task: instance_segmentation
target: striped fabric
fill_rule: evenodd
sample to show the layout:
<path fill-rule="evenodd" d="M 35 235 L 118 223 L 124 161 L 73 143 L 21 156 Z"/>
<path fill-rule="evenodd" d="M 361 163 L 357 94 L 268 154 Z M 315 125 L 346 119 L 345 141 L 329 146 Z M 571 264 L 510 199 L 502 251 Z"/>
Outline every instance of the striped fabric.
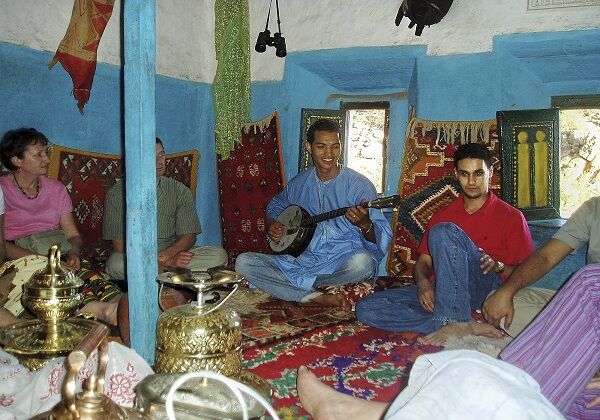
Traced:
<path fill-rule="evenodd" d="M 600 407 L 586 409 L 584 404 L 600 394 L 600 390 L 584 390 L 585 386 L 600 368 L 600 264 L 591 264 L 578 271 L 527 329 L 500 354 L 502 359 L 524 370 L 537 380 L 545 396 L 568 418 L 600 419 Z"/>
<path fill-rule="evenodd" d="M 173 244 L 181 235 L 188 233 L 201 234 L 201 229 L 192 194 L 189 188 L 178 181 L 161 175 L 157 182 L 157 227 L 158 251 L 162 250 Z M 119 182 L 109 189 L 106 195 L 105 213 L 103 227 L 103 238 L 107 240 L 123 240 L 124 236 L 123 231 L 124 205 L 123 184 Z"/>

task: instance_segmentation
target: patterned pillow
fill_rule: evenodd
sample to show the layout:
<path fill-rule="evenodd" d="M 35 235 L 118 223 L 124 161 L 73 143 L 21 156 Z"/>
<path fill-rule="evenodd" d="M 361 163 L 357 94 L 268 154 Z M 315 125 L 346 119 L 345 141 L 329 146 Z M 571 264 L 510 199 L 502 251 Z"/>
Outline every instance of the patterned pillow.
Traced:
<path fill-rule="evenodd" d="M 412 118 L 407 127 L 402 164 L 402 171 L 399 182 L 398 193 L 403 200 L 393 218 L 393 240 L 388 254 L 387 271 L 389 275 L 400 276 L 410 276 L 417 257 L 416 251 L 425 228 L 433 213 L 449 204 L 460 192 L 459 186 L 454 176 L 453 154 L 460 144 L 471 142 L 482 142 L 492 151 L 494 172 L 492 180 L 492 188 L 499 196 L 501 181 L 500 152 L 495 120 L 462 122 L 443 122 L 429 121 Z"/>
<path fill-rule="evenodd" d="M 64 147 L 52 144 L 51 162 L 48 176 L 53 179 L 57 179 L 65 185 L 73 203 L 75 220 L 84 244 L 82 252 L 82 257 L 90 261 L 94 267 L 99 268 L 103 267 L 111 252 L 110 242 L 102 240 L 102 226 L 104 211 L 104 198 L 107 190 L 124 176 L 123 160 L 120 155 L 114 155 L 102 154 Z M 197 151 L 194 150 L 167 155 L 165 176 L 172 177 L 187 185 L 195 196 L 199 156 Z"/>

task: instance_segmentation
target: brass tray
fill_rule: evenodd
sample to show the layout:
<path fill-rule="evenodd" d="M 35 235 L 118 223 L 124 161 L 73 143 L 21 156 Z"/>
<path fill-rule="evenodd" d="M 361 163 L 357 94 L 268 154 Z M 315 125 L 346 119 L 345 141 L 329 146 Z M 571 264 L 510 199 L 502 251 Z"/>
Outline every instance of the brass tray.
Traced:
<path fill-rule="evenodd" d="M 60 356 L 64 356 L 74 349 L 83 339 L 92 328 L 98 324 L 96 321 L 76 317 L 67 319 L 58 323 L 54 328 L 47 323 L 36 319 L 12 324 L 6 327 L 0 328 L 0 344 L 4 346 L 4 350 L 15 355 L 21 360 L 21 357 L 50 358 Z"/>
<path fill-rule="evenodd" d="M 175 270 L 165 272 L 158 275 L 157 280 L 160 284 L 175 287 L 182 287 L 199 292 L 206 291 L 218 286 L 224 286 L 239 283 L 243 278 L 240 274 L 229 270 L 212 270 L 210 273 L 205 271 L 192 271 L 188 269 L 173 269 Z"/>
<path fill-rule="evenodd" d="M 242 411 L 236 398 L 229 388 L 221 382 L 206 378 L 195 378 L 186 382 L 176 391 L 174 401 L 174 409 L 178 420 L 195 420 L 199 419 L 222 420 L 242 419 Z M 143 411 L 156 420 L 167 419 L 166 406 L 166 397 L 171 386 L 183 374 L 155 374 L 147 377 L 138 384 L 135 388 L 136 397 L 135 408 Z M 236 379 L 240 382 L 253 388 L 269 401 L 272 395 L 272 388 L 266 380 L 250 372 L 243 370 Z M 266 410 L 256 400 L 244 394 L 244 398 L 247 405 L 249 418 L 254 419 L 262 419 Z"/>

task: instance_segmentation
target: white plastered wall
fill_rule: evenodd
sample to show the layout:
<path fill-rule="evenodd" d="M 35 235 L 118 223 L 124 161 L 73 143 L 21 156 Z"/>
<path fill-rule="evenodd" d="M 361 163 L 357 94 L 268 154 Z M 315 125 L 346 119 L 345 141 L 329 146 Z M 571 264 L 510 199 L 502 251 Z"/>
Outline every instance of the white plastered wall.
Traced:
<path fill-rule="evenodd" d="M 575 7 L 527 11 L 527 0 L 455 0 L 447 16 L 439 24 L 424 29 L 422 37 L 414 36 L 414 29 L 408 29 L 408 20 L 404 19 L 399 27 L 394 26 L 394 18 L 402 0 L 280 0 L 282 27 L 289 52 L 310 50 L 367 46 L 427 45 L 429 55 L 461 54 L 488 51 L 492 48 L 492 38 L 496 35 L 529 32 L 562 31 L 600 27 L 600 6 Z M 214 0 L 157 0 L 157 72 L 162 75 L 181 79 L 211 83 L 216 67 L 214 47 Z M 0 0 L 0 40 L 44 51 L 55 51 L 68 25 L 74 0 Z M 250 0 L 250 34 L 252 79 L 257 81 L 282 79 L 284 59 L 276 58 L 272 47 L 262 54 L 255 53 L 253 48 L 258 32 L 264 29 L 269 0 Z M 98 51 L 98 61 L 120 66 L 121 55 L 120 12 L 121 2 L 117 0 L 114 13 L 107 27 Z M 273 9 L 270 26 L 271 33 L 276 31 L 276 17 Z"/>

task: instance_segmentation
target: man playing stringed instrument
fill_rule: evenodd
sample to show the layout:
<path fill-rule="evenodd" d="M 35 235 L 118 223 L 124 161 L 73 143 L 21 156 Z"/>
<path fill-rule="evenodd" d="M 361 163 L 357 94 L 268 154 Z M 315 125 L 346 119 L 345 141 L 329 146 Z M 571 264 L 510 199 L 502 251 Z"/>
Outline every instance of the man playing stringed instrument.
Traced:
<path fill-rule="evenodd" d="M 235 270 L 242 275 L 253 285 L 280 299 L 305 303 L 310 302 L 326 305 L 350 307 L 342 294 L 324 294 L 316 290 L 320 287 L 333 286 L 363 282 L 376 276 L 378 265 L 385 255 L 391 242 L 392 233 L 389 223 L 381 211 L 365 208 L 366 200 L 374 200 L 377 196 L 374 186 L 366 177 L 351 169 L 337 164 L 341 153 L 340 128 L 335 121 L 322 119 L 315 122 L 308 130 L 306 148 L 312 157 L 315 166 L 300 173 L 288 182 L 286 188 L 272 199 L 266 210 L 266 228 L 269 240 L 278 244 L 291 229 L 275 219 L 287 208 L 292 205 L 300 206 L 312 215 L 328 212 L 347 207 L 342 217 L 333 217 L 316 224 L 314 234 L 306 249 L 296 257 L 289 255 L 269 255 L 257 253 L 243 253 L 237 257 Z"/>

